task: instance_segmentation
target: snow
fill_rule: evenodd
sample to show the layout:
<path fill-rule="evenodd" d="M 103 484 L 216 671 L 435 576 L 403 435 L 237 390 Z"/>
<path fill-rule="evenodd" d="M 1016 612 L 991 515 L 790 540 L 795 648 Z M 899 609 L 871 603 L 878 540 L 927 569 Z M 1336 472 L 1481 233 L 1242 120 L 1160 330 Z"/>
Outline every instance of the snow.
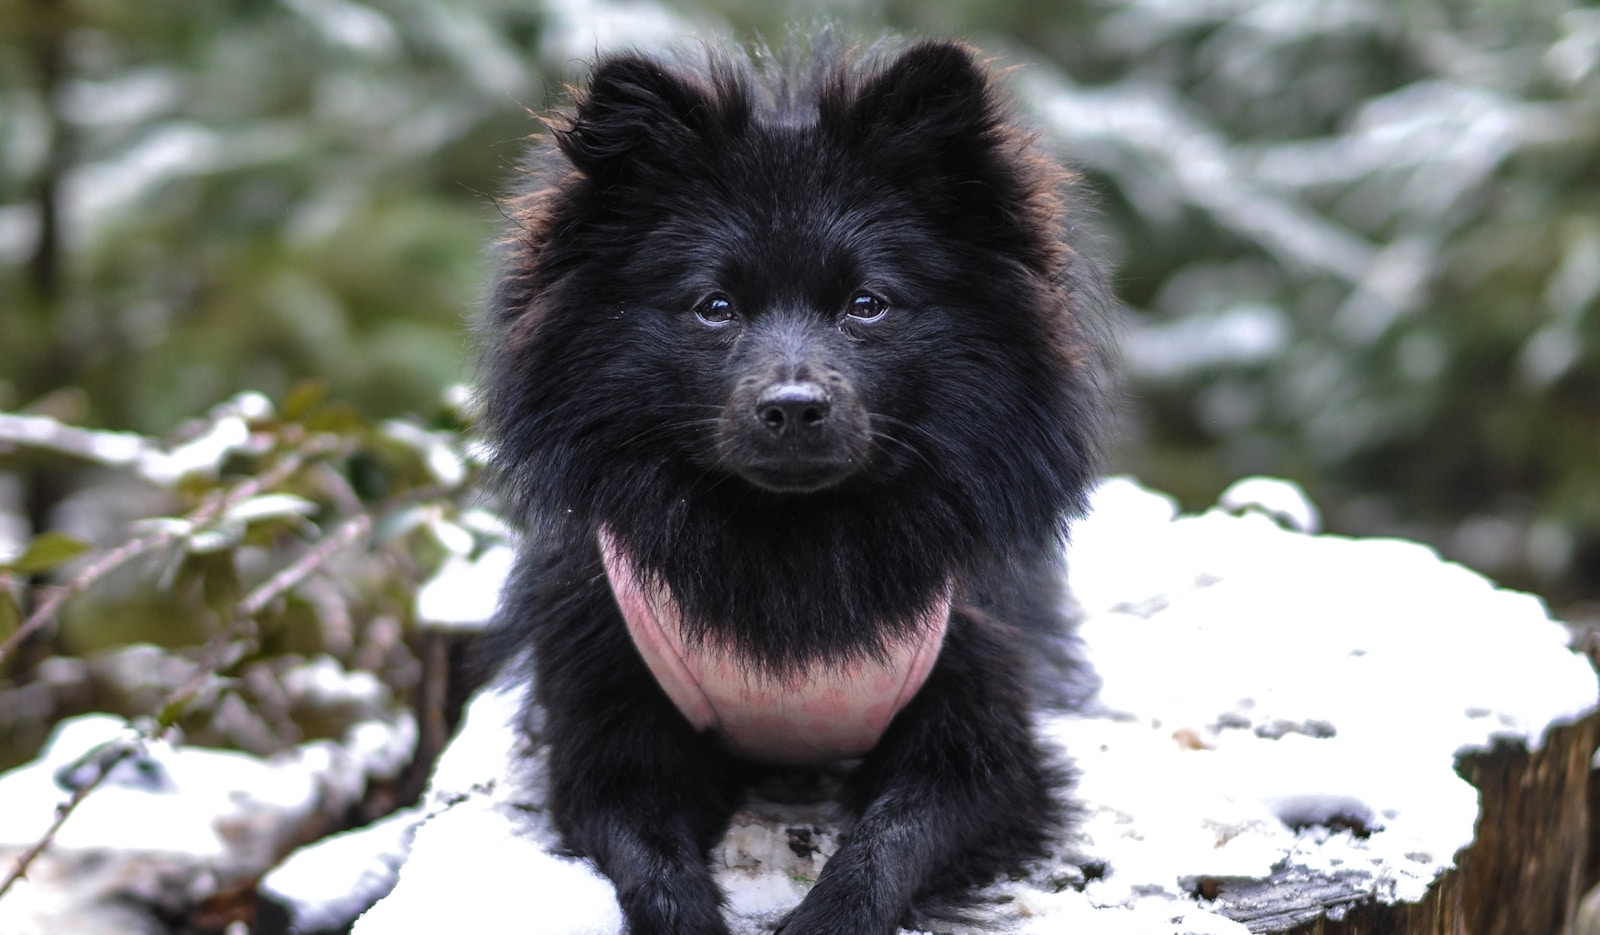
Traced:
<path fill-rule="evenodd" d="M 1005 927 L 1024 933 L 1091 931 L 1121 935 L 1238 935 L 1246 930 L 1195 895 L 1206 878 L 1262 880 L 1278 872 L 1340 880 L 1358 898 L 1414 903 L 1473 839 L 1478 793 L 1454 771 L 1457 755 L 1509 739 L 1537 749 L 1549 727 L 1581 718 L 1600 700 L 1595 672 L 1536 598 L 1506 590 L 1412 542 L 1306 534 L 1318 521 L 1314 505 L 1292 483 L 1253 477 L 1228 491 L 1226 508 L 1181 517 L 1172 499 L 1117 478 L 1097 489 L 1092 515 L 1075 526 L 1069 564 L 1073 594 L 1085 612 L 1080 634 L 1104 687 L 1085 711 L 1045 718 L 1040 732 L 1076 760 L 1083 819 L 1059 857 L 1023 879 L 994 885 L 987 917 L 959 934 Z M 560 857 L 542 798 L 539 755 L 513 767 L 515 693 L 503 687 L 480 695 L 434 776 L 427 819 L 394 892 L 358 922 L 354 935 L 387 935 L 443 926 L 491 933 L 535 911 L 543 933 L 615 933 L 621 925 L 611 886 L 585 862 Z M 836 845 L 843 826 L 827 806 L 778 805 L 753 798 L 712 856 L 735 934 L 763 933 L 797 901 Z M 812 848 L 791 847 L 794 833 L 803 833 Z"/>
<path fill-rule="evenodd" d="M 403 45 L 396 28 L 388 17 L 367 5 L 338 0 L 284 0 L 284 5 L 302 17 L 316 29 L 324 40 L 383 61 L 391 61 L 398 56 Z"/>
<path fill-rule="evenodd" d="M 262 879 L 259 889 L 261 897 L 279 907 L 291 931 L 306 932 L 340 931 L 393 888 L 398 868 L 409 849 L 411 836 L 422 816 L 420 810 L 408 809 L 392 814 L 368 826 L 334 835 L 294 852 Z M 282 931 L 262 925 L 260 931 Z"/>
<path fill-rule="evenodd" d="M 494 687 L 479 694 L 468 707 L 456 738 L 436 765 L 423 806 L 431 815 L 418 829 L 395 890 L 360 918 L 353 933 L 453 930 L 479 932 L 522 931 L 516 925 L 536 918 L 538 931 L 568 935 L 614 935 L 621 930 L 621 915 L 611 884 L 587 862 L 555 856 L 556 836 L 546 817 L 538 773 L 517 784 L 506 779 L 518 773 L 511 727 L 519 702 L 519 692 Z M 449 898 L 439 898 L 441 881 L 448 888 Z M 534 769 L 542 769 L 542 761 L 533 760 Z"/>
<path fill-rule="evenodd" d="M 223 135 L 196 120 L 174 119 L 151 126 L 130 144 L 120 148 L 115 157 L 81 163 L 65 174 L 62 187 L 63 228 L 75 235 L 73 246 L 82 249 L 85 242 L 91 243 L 111 227 L 110 221 L 123 219 L 138 208 L 150 192 L 158 191 L 171 182 L 214 170 L 222 163 Z"/>
<path fill-rule="evenodd" d="M 1378 251 L 1360 235 L 1322 218 L 1291 195 L 1261 186 L 1255 164 L 1242 158 L 1217 129 L 1192 112 L 1176 94 L 1155 85 L 1132 82 L 1088 89 L 1076 85 L 1065 73 L 1036 62 L 1014 79 L 1019 100 L 1033 105 L 1035 122 L 1054 138 L 1073 141 L 1073 153 L 1082 164 L 1108 174 L 1139 214 L 1155 223 L 1180 218 L 1186 209 L 1199 209 L 1220 227 L 1269 252 L 1283 268 L 1323 272 L 1351 284 L 1363 282 Z"/>
<path fill-rule="evenodd" d="M 318 796 L 317 777 L 291 764 L 265 761 L 243 753 L 194 747 L 175 748 L 162 740 L 139 743 L 142 753 L 120 764 L 94 794 L 85 798 L 54 838 L 56 847 L 71 850 L 149 851 L 178 853 L 219 861 L 233 851 L 230 830 L 262 811 L 287 824 L 314 811 Z M 74 765 L 100 745 L 136 743 L 136 736 L 123 718 L 101 714 L 77 717 L 60 723 L 39 760 L 0 776 L 0 846 L 24 846 L 39 839 L 53 820 L 56 806 L 68 796 L 55 779 L 72 773 Z"/>
<path fill-rule="evenodd" d="M 1238 513 L 1256 510 L 1296 532 L 1313 533 L 1320 531 L 1321 519 L 1319 511 L 1298 485 L 1281 479 L 1262 477 L 1249 477 L 1233 483 L 1218 497 L 1218 506 L 1229 512 Z"/>
<path fill-rule="evenodd" d="M 1472 839 L 1478 804 L 1476 791 L 1453 771 L 1456 755 L 1505 738 L 1537 748 L 1549 725 L 1574 721 L 1593 708 L 1600 692 L 1588 661 L 1568 649 L 1568 634 L 1532 596 L 1507 591 L 1411 542 L 1305 535 L 1282 528 L 1258 511 L 1236 516 L 1217 511 L 1160 524 L 1171 503 L 1126 481 L 1110 481 L 1097 493 L 1094 514 L 1075 529 L 1070 564 L 1073 591 L 1088 613 L 1081 633 L 1103 684 L 1097 712 L 1053 721 L 1045 729 L 1078 759 L 1080 797 L 1090 805 L 1084 854 L 1113 868 L 1086 891 L 1101 904 L 1119 903 L 1154 886 L 1178 899 L 1194 876 L 1265 877 L 1277 864 L 1371 872 L 1373 896 L 1414 902 Z M 1235 488 L 1291 516 L 1311 504 L 1254 479 Z M 1366 839 L 1315 827 L 1335 816 L 1371 831 Z"/>
<path fill-rule="evenodd" d="M 455 450 L 456 440 L 453 434 L 441 431 L 430 431 L 412 423 L 391 419 L 383 424 L 382 431 L 387 438 L 412 448 L 423 454 L 426 465 L 436 481 L 447 489 L 458 489 L 468 478 L 468 467 Z"/>
<path fill-rule="evenodd" d="M 446 557 L 437 573 L 419 588 L 416 598 L 416 611 L 419 621 L 432 626 L 448 629 L 470 629 L 487 624 L 496 608 L 500 584 L 509 573 L 514 560 L 514 551 L 507 545 L 492 545 L 475 558 L 459 554 L 452 554 Z"/>
<path fill-rule="evenodd" d="M 177 738 L 149 740 L 156 726 L 105 714 L 87 714 L 60 721 L 39 758 L 0 775 L 0 868 L 43 839 L 61 804 L 111 764 L 103 782 L 79 803 L 22 880 L 0 902 L 0 934 L 29 935 L 40 933 L 168 932 L 156 919 L 251 886 L 296 846 L 342 821 L 376 780 L 392 784 L 415 757 L 417 728 L 413 715 L 370 673 L 346 673 L 330 658 L 317 658 L 283 672 L 281 703 L 300 712 L 319 714 L 322 726 L 345 725 L 340 737 L 308 740 L 270 757 L 185 744 Z M 307 889 L 307 874 L 286 877 L 305 891 L 304 908 L 339 908 L 324 897 L 335 889 L 349 893 L 383 868 L 351 859 L 362 847 L 339 848 L 336 841 L 332 859 L 350 868 L 347 877 Z M 147 669 L 159 652 L 134 648 L 100 661 Z M 369 888 L 344 901 L 350 919 L 384 891 Z M 396 845 L 390 860 L 398 866 L 405 848 Z"/>
<path fill-rule="evenodd" d="M 465 931 L 482 933 L 535 931 L 573 935 L 614 935 L 621 930 L 621 914 L 611 885 L 585 862 L 554 856 L 541 842 L 507 833 L 513 817 L 485 800 L 471 799 L 420 826 L 394 893 L 360 918 L 353 932 Z M 417 878 L 450 880 L 447 899 L 440 899 L 437 890 L 406 886 Z"/>

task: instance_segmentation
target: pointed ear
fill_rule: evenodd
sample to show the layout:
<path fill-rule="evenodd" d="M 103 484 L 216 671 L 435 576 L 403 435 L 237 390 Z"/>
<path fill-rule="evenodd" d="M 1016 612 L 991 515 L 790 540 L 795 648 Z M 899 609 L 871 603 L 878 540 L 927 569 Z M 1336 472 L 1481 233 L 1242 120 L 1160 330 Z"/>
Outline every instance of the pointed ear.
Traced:
<path fill-rule="evenodd" d="M 892 140 L 935 144 L 963 138 L 976 145 L 997 121 L 994 95 L 986 72 L 968 47 L 952 41 L 923 41 L 904 51 L 890 64 L 863 84 L 850 110 L 849 122 L 855 139 L 877 141 Z"/>
<path fill-rule="evenodd" d="M 714 125 L 713 108 L 706 92 L 652 59 L 635 55 L 622 55 L 606 59 L 597 66 L 586 90 L 576 96 L 576 111 L 567 124 L 553 128 L 558 147 L 579 170 L 594 178 L 614 175 L 636 160 L 664 153 L 680 152 L 704 139 Z"/>

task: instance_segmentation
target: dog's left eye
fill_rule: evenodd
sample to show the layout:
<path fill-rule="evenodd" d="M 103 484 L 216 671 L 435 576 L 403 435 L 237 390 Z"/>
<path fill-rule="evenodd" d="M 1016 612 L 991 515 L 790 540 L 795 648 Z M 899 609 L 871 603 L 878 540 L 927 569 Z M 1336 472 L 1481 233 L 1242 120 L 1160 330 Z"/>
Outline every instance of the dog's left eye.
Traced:
<path fill-rule="evenodd" d="M 855 295 L 851 300 L 847 308 L 847 314 L 856 321 L 866 322 L 879 320 L 888 310 L 889 306 L 885 300 L 871 293 L 862 292 Z"/>
<path fill-rule="evenodd" d="M 699 302 L 694 309 L 696 316 L 705 324 L 715 327 L 725 326 L 735 319 L 735 310 L 732 302 L 727 296 L 720 293 L 714 293 Z"/>

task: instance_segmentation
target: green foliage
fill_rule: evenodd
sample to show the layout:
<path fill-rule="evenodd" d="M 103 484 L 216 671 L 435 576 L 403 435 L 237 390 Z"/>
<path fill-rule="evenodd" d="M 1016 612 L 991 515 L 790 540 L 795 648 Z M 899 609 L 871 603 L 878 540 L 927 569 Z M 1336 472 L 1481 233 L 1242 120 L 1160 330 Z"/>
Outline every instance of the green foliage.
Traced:
<path fill-rule="evenodd" d="M 156 708 L 122 712 L 155 716 L 158 730 L 187 719 L 206 719 L 230 695 L 254 707 L 239 675 L 277 658 L 331 657 L 348 668 L 370 668 L 402 693 L 414 688 L 417 594 L 451 555 L 471 555 L 504 540 L 504 527 L 483 520 L 474 481 L 480 466 L 461 441 L 467 413 L 443 406 L 437 416 L 450 432 L 403 420 L 371 421 L 327 397 L 317 385 L 302 385 L 277 410 L 258 394 L 246 394 L 187 424 L 169 441 L 84 430 L 51 419 L 0 414 L 0 451 L 102 467 L 72 495 L 85 509 L 67 509 L 69 530 L 43 531 L 0 562 L 0 676 L 41 639 L 67 655 L 91 658 L 140 643 L 161 647 L 161 657 L 187 661 L 164 680 Z M 0 678 L 0 741 L 13 728 L 4 711 L 25 712 L 12 700 L 30 691 L 27 677 L 13 685 Z M 131 684 L 95 687 L 106 696 L 139 694 Z M 53 681 L 81 697 L 89 686 L 63 686 L 60 672 Z M 0 764 L 13 759 L 0 743 Z"/>
<path fill-rule="evenodd" d="M 218 4 L 197 0 L 142 7 L 108 3 L 20 0 L 0 14 L 0 68 L 12 79 L 0 105 L 0 264 L 0 294 L 17 298 L 0 323 L 0 404 L 20 405 L 65 384 L 85 388 L 89 421 L 157 431 L 236 391 L 255 388 L 277 396 L 308 375 L 323 376 L 338 394 L 376 415 L 421 411 L 462 373 L 464 323 L 479 293 L 482 251 L 494 228 L 493 200 L 527 125 L 515 101 L 542 96 L 542 81 L 513 37 L 527 17 L 514 4 L 481 2 L 440 9 L 425 4 Z M 471 48 L 480 37 L 496 50 Z"/>

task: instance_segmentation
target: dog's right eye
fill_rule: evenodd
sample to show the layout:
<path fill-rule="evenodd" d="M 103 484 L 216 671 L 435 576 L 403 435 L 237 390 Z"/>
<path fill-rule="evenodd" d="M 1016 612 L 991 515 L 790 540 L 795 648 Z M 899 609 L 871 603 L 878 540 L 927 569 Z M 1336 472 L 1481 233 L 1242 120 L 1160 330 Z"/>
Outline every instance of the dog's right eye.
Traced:
<path fill-rule="evenodd" d="M 696 315 L 703 323 L 713 326 L 721 326 L 732 322 L 735 318 L 733 303 L 726 295 L 715 293 L 702 300 L 694 309 Z"/>

